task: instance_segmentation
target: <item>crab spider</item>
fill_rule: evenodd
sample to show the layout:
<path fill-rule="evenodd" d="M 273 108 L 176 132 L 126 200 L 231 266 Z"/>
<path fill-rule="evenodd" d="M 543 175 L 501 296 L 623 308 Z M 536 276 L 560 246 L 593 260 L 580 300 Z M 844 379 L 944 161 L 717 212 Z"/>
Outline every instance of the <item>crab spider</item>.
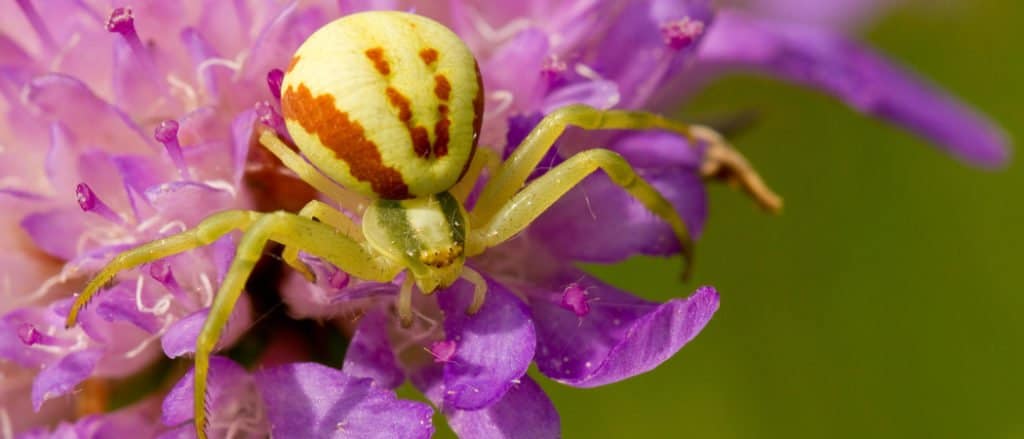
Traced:
<path fill-rule="evenodd" d="M 234 210 L 213 214 L 191 229 L 140 246 L 115 256 L 86 286 L 70 310 L 66 323 L 70 328 L 87 302 L 119 272 L 211 243 L 235 229 L 243 232 L 233 261 L 218 290 L 195 347 L 194 420 L 197 436 L 205 439 L 206 408 L 205 403 L 210 356 L 248 278 L 269 240 L 284 244 L 283 261 L 311 279 L 312 271 L 297 259 L 299 250 L 318 256 L 359 278 L 389 283 L 405 270 L 397 302 L 397 314 L 405 326 L 411 323 L 413 287 L 428 295 L 463 278 L 474 286 L 474 298 L 466 312 L 475 313 L 485 301 L 486 281 L 464 261 L 517 235 L 576 184 L 598 169 L 672 227 L 688 265 L 693 256 L 687 228 L 670 203 L 619 155 L 607 149 L 591 149 L 576 154 L 526 185 L 527 178 L 568 125 L 589 129 L 667 130 L 706 144 L 721 156 L 719 165 L 707 173 L 721 175 L 724 169 L 770 205 L 772 195 L 740 156 L 731 154 L 721 138 L 707 128 L 687 125 L 645 112 L 596 109 L 575 104 L 554 111 L 541 121 L 508 159 L 500 163 L 492 152 L 475 148 L 483 115 L 483 85 L 475 59 L 455 33 L 430 19 L 406 13 L 377 11 L 350 15 L 328 24 L 309 37 L 293 56 L 282 85 L 282 114 L 298 152 L 280 140 L 272 130 L 264 130 L 258 140 L 303 180 L 338 204 L 362 212 L 360 225 L 327 203 L 312 200 L 299 213 Z M 484 168 L 490 168 L 490 177 L 471 213 L 462 204 Z"/>

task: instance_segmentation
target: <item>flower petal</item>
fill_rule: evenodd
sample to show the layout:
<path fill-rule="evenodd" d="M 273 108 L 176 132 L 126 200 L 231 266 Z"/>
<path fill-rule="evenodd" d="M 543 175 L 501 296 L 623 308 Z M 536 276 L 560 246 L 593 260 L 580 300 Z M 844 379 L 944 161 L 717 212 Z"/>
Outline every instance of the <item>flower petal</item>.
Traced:
<path fill-rule="evenodd" d="M 34 409 L 38 411 L 44 402 L 49 399 L 66 394 L 82 381 L 89 377 L 104 351 L 95 348 L 74 352 L 69 354 L 56 363 L 47 367 L 40 372 L 33 384 L 31 395 Z"/>
<path fill-rule="evenodd" d="M 597 262 L 615 262 L 637 254 L 664 256 L 675 254 L 680 250 L 679 242 L 669 225 L 650 211 L 642 204 L 603 175 L 592 175 L 571 190 L 531 225 L 528 231 L 555 254 L 575 260 Z M 700 236 L 707 212 L 707 201 L 703 183 L 695 173 L 685 168 L 643 169 L 639 174 L 660 192 L 674 207 L 686 225 L 692 238 Z"/>
<path fill-rule="evenodd" d="M 712 20 L 713 15 L 709 0 L 643 0 L 630 2 L 617 17 L 604 37 L 592 65 L 604 77 L 615 81 L 623 99 L 622 108 L 639 108 L 657 91 L 660 84 L 685 67 L 703 33 L 702 29 Z M 666 42 L 663 27 L 682 20 L 693 21 L 701 29 L 682 47 L 675 49 Z"/>
<path fill-rule="evenodd" d="M 524 375 L 505 395 L 502 399 L 484 409 L 472 411 L 456 410 L 446 414 L 449 425 L 461 439 L 542 438 L 560 438 L 560 418 L 553 404 L 544 392 L 528 375 Z"/>
<path fill-rule="evenodd" d="M 161 345 L 165 354 L 172 359 L 184 355 L 194 353 L 196 341 L 209 313 L 210 308 L 204 308 L 178 320 L 171 325 L 161 339 Z M 243 296 L 238 302 L 225 328 L 217 347 L 229 346 L 246 330 L 252 318 L 251 304 L 247 298 Z"/>
<path fill-rule="evenodd" d="M 137 125 L 124 113 L 95 95 L 86 84 L 73 77 L 57 74 L 47 74 L 34 79 L 29 83 L 25 97 L 28 104 L 35 107 L 48 117 L 63 122 L 72 132 L 81 143 L 103 147 L 106 151 L 129 152 L 149 152 L 153 146 Z"/>
<path fill-rule="evenodd" d="M 337 438 L 348 437 L 371 438 L 426 438 L 431 436 L 434 430 L 432 423 L 433 410 L 427 404 L 397 399 L 392 391 L 376 386 L 372 380 L 352 377 L 338 370 L 314 363 L 294 363 L 264 370 L 256 374 L 256 380 L 264 399 L 273 437 L 298 437 Z"/>
<path fill-rule="evenodd" d="M 754 0 L 749 7 L 760 16 L 817 25 L 831 29 L 847 29 L 855 27 L 864 23 L 884 10 L 892 7 L 899 2 L 883 0 L 832 0 L 825 2 L 818 0 Z"/>
<path fill-rule="evenodd" d="M 219 408 L 231 404 L 238 395 L 236 391 L 252 382 L 246 370 L 233 361 L 224 357 L 212 356 L 210 360 L 207 401 L 209 412 L 213 414 L 217 413 Z M 194 416 L 193 404 L 194 374 L 194 369 L 188 371 L 169 392 L 163 400 L 161 421 L 166 425 L 171 426 L 190 421 Z"/>
<path fill-rule="evenodd" d="M 538 351 L 536 359 L 540 371 L 555 380 L 575 387 L 594 387 L 622 380 L 653 369 L 673 355 L 701 331 L 718 308 L 718 295 L 712 287 L 701 287 L 688 299 L 674 299 L 662 304 L 645 301 L 614 288 L 576 269 L 567 267 L 544 283 L 548 292 L 532 295 L 531 306 L 534 319 L 538 327 Z M 559 305 L 562 291 L 569 284 L 578 284 L 586 290 L 590 308 L 589 314 L 581 316 Z"/>
<path fill-rule="evenodd" d="M 388 338 L 388 317 L 379 311 L 371 311 L 361 318 L 359 326 L 351 340 L 347 349 L 342 370 L 350 376 L 360 378 L 371 378 L 380 386 L 393 389 L 401 385 L 406 376 L 398 366 L 392 347 Z"/>
<path fill-rule="evenodd" d="M 444 368 L 444 409 L 460 409 L 473 410 L 486 407 L 501 398 L 508 390 L 526 371 L 533 357 L 536 343 L 536 332 L 524 303 L 502 285 L 487 278 L 487 297 L 479 311 L 471 316 L 466 313 L 472 300 L 473 288 L 469 282 L 461 281 L 438 293 L 438 303 L 445 315 L 444 327 L 447 340 L 456 342 L 456 352 Z"/>
<path fill-rule="evenodd" d="M 83 220 L 80 211 L 76 212 L 74 208 L 61 208 L 54 210 L 47 211 L 29 215 L 21 221 L 21 226 L 39 248 L 48 254 L 65 261 L 71 260 L 78 255 L 79 237 L 88 229 L 89 224 Z"/>
<path fill-rule="evenodd" d="M 860 111 L 893 122 L 926 138 L 953 155 L 980 166 L 995 167 L 1005 164 L 1009 155 L 1007 143 L 1003 133 L 989 121 L 955 99 L 884 59 L 880 55 L 841 36 L 813 27 L 804 27 L 791 23 L 784 24 L 754 18 L 732 10 L 720 14 L 699 51 L 698 63 L 711 69 L 741 68 L 764 72 L 787 80 L 817 88 L 834 95 Z"/>

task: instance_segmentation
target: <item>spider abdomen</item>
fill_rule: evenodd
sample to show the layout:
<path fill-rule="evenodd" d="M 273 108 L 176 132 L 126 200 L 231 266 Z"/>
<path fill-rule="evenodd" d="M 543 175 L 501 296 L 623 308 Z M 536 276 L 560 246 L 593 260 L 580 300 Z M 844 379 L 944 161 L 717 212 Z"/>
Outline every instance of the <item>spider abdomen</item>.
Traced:
<path fill-rule="evenodd" d="M 285 75 L 282 86 L 282 110 L 289 132 L 304 155 L 328 176 L 349 188 L 374 198 L 405 199 L 437 194 L 451 188 L 463 174 L 475 150 L 483 110 L 482 85 L 475 59 L 459 38 L 443 25 L 423 17 L 406 13 L 377 11 L 350 15 L 328 24 L 309 37 L 297 51 Z"/>

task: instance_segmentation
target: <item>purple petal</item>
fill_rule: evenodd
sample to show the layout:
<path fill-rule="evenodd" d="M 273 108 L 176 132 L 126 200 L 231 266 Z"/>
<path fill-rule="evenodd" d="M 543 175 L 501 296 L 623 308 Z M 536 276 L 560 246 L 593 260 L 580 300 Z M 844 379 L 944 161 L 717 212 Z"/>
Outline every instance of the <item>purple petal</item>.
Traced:
<path fill-rule="evenodd" d="M 761 20 L 736 12 L 727 11 L 720 14 L 700 50 L 697 62 L 711 69 L 740 68 L 764 72 L 787 80 L 817 88 L 834 95 L 860 111 L 887 120 L 923 136 L 951 154 L 974 164 L 987 167 L 995 167 L 1005 164 L 1009 155 L 1007 141 L 998 127 L 955 99 L 867 49 L 841 36 L 816 28 Z"/>
<path fill-rule="evenodd" d="M 254 124 L 257 116 L 254 110 L 246 110 L 236 116 L 231 125 L 232 141 L 232 148 L 233 174 L 232 182 L 235 187 L 239 186 L 245 171 L 245 165 L 252 139 Z"/>
<path fill-rule="evenodd" d="M 252 380 L 248 373 L 242 367 L 231 360 L 223 357 L 213 356 L 210 360 L 207 401 L 209 412 L 214 416 L 223 410 L 226 406 L 239 404 L 238 399 L 248 396 L 244 394 L 245 387 L 251 385 Z M 168 393 L 163 401 L 161 421 L 166 425 L 170 426 L 190 421 L 194 416 L 193 404 L 194 374 L 194 369 L 186 373 Z M 259 403 L 257 395 L 247 395 L 254 399 L 253 403 Z M 211 424 L 216 421 L 211 419 Z"/>
<path fill-rule="evenodd" d="M 33 58 L 15 41 L 10 38 L 6 35 L 0 33 L 0 65 L 21 66 L 31 66 L 33 63 Z"/>
<path fill-rule="evenodd" d="M 406 376 L 398 365 L 388 337 L 388 317 L 379 311 L 371 311 L 363 316 L 355 333 L 349 344 L 342 369 L 344 373 L 356 378 L 371 378 L 381 387 L 394 389 L 401 385 Z"/>
<path fill-rule="evenodd" d="M 536 237 L 556 254 L 576 260 L 596 262 L 615 262 L 637 254 L 664 256 L 675 254 L 680 250 L 679 242 L 670 226 L 610 180 L 604 175 L 592 175 L 571 190 L 531 225 L 529 235 Z M 678 167 L 674 168 L 640 170 L 640 175 L 671 202 L 686 225 L 692 238 L 700 236 L 707 213 L 707 198 L 702 180 L 692 170 Z"/>
<path fill-rule="evenodd" d="M 27 102 L 49 117 L 62 122 L 71 130 L 82 143 L 98 146 L 112 152 L 147 152 L 154 146 L 128 116 L 93 93 L 84 83 L 72 77 L 58 74 L 48 74 L 33 79 L 27 88 L 26 97 Z"/>
<path fill-rule="evenodd" d="M 473 288 L 468 282 L 462 281 L 438 293 L 438 303 L 445 315 L 444 327 L 447 340 L 457 343 L 455 355 L 444 367 L 444 383 L 445 387 L 444 404 L 445 409 L 479 409 L 494 403 L 525 373 L 533 357 L 536 343 L 536 334 L 525 304 L 502 285 L 487 279 L 487 296 L 482 307 L 475 315 L 469 316 L 466 312 L 472 300 Z"/>
<path fill-rule="evenodd" d="M 59 319 L 48 309 L 39 307 L 18 308 L 0 318 L 0 358 L 28 368 L 33 368 L 37 369 L 53 361 L 56 357 L 65 353 L 71 343 L 54 336 L 48 335 L 50 330 L 61 326 Z M 38 349 L 36 345 L 39 345 L 45 349 Z M 62 348 L 55 351 L 52 347 Z"/>
<path fill-rule="evenodd" d="M 609 148 L 621 154 L 636 168 L 666 168 L 679 167 L 688 168 L 695 171 L 699 169 L 704 159 L 704 149 L 691 146 L 686 140 L 677 135 L 663 132 L 651 131 L 647 132 L 627 132 L 616 139 L 610 144 Z"/>
<path fill-rule="evenodd" d="M 688 299 L 674 299 L 662 304 L 645 301 L 607 285 L 574 268 L 567 268 L 545 282 L 546 293 L 534 295 L 531 304 L 534 320 L 538 327 L 538 351 L 536 359 L 539 370 L 553 379 L 575 387 L 594 387 L 622 380 L 653 369 L 673 355 L 701 331 L 718 307 L 718 295 L 712 287 L 701 287 Z M 572 282 L 584 286 L 588 295 L 590 312 L 583 318 L 559 305 L 563 290 Z"/>
<path fill-rule="evenodd" d="M 540 387 L 529 376 L 524 375 L 505 395 L 501 400 L 481 410 L 469 411 L 458 410 L 446 413 L 449 425 L 461 439 L 470 439 L 555 438 L 560 437 L 560 418 L 554 406 Z"/>
<path fill-rule="evenodd" d="M 127 282 L 105 291 L 102 296 L 97 298 L 98 303 L 93 306 L 94 313 L 109 322 L 126 321 L 147 332 L 153 334 L 159 331 L 161 323 L 157 316 L 151 312 L 142 312 L 135 300 L 141 300 L 149 306 L 156 307 L 155 301 L 159 299 L 153 293 L 154 288 L 145 288 L 139 292 L 140 297 L 136 298 L 135 284 Z"/>
<path fill-rule="evenodd" d="M 49 399 L 66 394 L 82 381 L 89 377 L 104 352 L 100 349 L 86 349 L 69 354 L 56 363 L 47 367 L 40 372 L 33 384 L 31 395 L 34 409 L 38 411 L 44 402 Z"/>
<path fill-rule="evenodd" d="M 204 308 L 174 322 L 168 329 L 161 339 L 161 345 L 164 352 L 168 357 L 174 358 L 195 352 L 196 341 L 209 313 L 209 308 Z M 244 297 L 238 301 L 216 347 L 229 346 L 246 329 L 251 319 L 251 305 L 248 299 Z"/>
<path fill-rule="evenodd" d="M 81 234 L 90 226 L 83 220 L 81 211 L 76 208 L 63 208 L 29 215 L 21 221 L 21 226 L 39 248 L 48 254 L 65 261 L 73 259 L 79 252 L 78 245 Z"/>
<path fill-rule="evenodd" d="M 513 106 L 517 109 L 524 110 L 535 109 L 544 89 L 540 83 L 542 66 L 549 49 L 547 35 L 538 29 L 530 28 L 520 32 L 509 41 L 501 46 L 487 61 L 482 67 L 486 81 L 485 87 L 490 90 L 505 90 L 511 93 L 515 100 Z"/>
<path fill-rule="evenodd" d="M 296 4 L 291 3 L 284 6 L 281 11 L 262 30 L 251 46 L 249 55 L 246 59 L 241 71 L 242 77 L 251 78 L 263 82 L 267 72 L 274 68 L 283 68 L 294 52 L 307 37 L 328 21 L 326 14 L 320 8 L 314 7 L 298 9 Z M 220 53 L 236 53 L 233 51 L 225 51 L 221 50 Z M 206 31 L 212 27 L 201 27 Z M 214 40 L 217 36 L 211 36 L 210 41 Z M 261 90 L 266 90 L 264 86 Z"/>
<path fill-rule="evenodd" d="M 346 437 L 373 438 L 426 438 L 431 436 L 434 430 L 431 419 L 434 411 L 427 405 L 417 402 L 398 400 L 392 391 L 376 386 L 372 380 L 353 378 L 338 370 L 314 363 L 294 363 L 265 370 L 256 374 L 256 380 L 264 399 L 268 417 L 272 426 L 271 437 L 341 438 Z"/>
<path fill-rule="evenodd" d="M 196 224 L 213 212 L 220 210 L 227 206 L 231 206 L 235 195 L 225 188 L 216 187 L 203 183 L 188 181 L 175 181 L 151 187 L 145 191 L 145 196 L 155 209 L 161 212 L 165 212 L 171 217 L 177 218 L 187 224 Z M 182 210 L 181 206 L 190 206 Z"/>
<path fill-rule="evenodd" d="M 633 109 L 644 104 L 662 82 L 683 68 L 703 34 L 698 32 L 685 47 L 674 48 L 666 41 L 662 29 L 667 25 L 682 20 L 691 20 L 703 27 L 712 21 L 712 11 L 708 0 L 645 0 L 630 2 L 618 17 L 601 43 L 593 65 L 603 76 L 616 82 L 623 99 L 622 106 Z"/>
<path fill-rule="evenodd" d="M 754 0 L 750 7 L 758 16 L 816 25 L 830 29 L 847 29 L 856 27 L 870 20 L 884 10 L 893 7 L 897 2 L 885 0 L 831 0 L 827 1 L 815 0 Z"/>
<path fill-rule="evenodd" d="M 173 178 L 169 168 L 150 156 L 128 155 L 111 157 L 122 179 L 124 186 L 139 194 L 145 193 L 146 189 Z"/>
<path fill-rule="evenodd" d="M 620 103 L 622 95 L 618 84 L 614 81 L 602 80 L 596 80 L 572 84 L 558 89 L 548 95 L 540 108 L 545 114 L 567 105 L 574 104 L 582 104 L 601 109 L 608 109 Z"/>

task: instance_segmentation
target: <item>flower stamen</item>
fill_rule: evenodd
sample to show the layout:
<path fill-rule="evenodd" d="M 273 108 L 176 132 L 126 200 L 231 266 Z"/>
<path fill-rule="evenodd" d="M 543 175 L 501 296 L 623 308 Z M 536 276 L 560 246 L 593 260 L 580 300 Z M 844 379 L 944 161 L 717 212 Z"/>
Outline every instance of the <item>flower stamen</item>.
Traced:
<path fill-rule="evenodd" d="M 678 51 L 686 48 L 690 46 L 703 34 L 705 27 L 704 22 L 697 20 L 693 20 L 688 17 L 684 17 L 681 19 L 667 22 L 662 24 L 660 28 L 664 43 L 672 49 Z"/>
<path fill-rule="evenodd" d="M 137 34 L 134 24 L 134 18 L 131 8 L 127 7 L 118 7 L 112 11 L 106 23 L 106 28 L 108 32 L 120 34 L 125 40 L 134 54 L 144 60 L 149 60 L 149 54 L 146 50 Z"/>
<path fill-rule="evenodd" d="M 565 60 L 554 54 L 553 54 L 546 57 L 541 70 L 541 74 L 547 81 L 549 85 L 552 85 L 562 78 L 564 74 L 568 69 L 568 66 Z"/>
<path fill-rule="evenodd" d="M 108 220 L 116 224 L 123 226 L 128 226 L 123 218 L 115 212 L 95 194 L 88 184 L 83 182 L 78 184 L 76 188 L 76 199 L 82 211 L 95 213 Z"/>
<path fill-rule="evenodd" d="M 287 129 L 283 118 L 269 102 L 265 101 L 260 101 L 255 104 L 255 110 L 260 123 L 269 127 L 274 130 L 277 135 L 286 139 L 290 139 L 287 133 Z"/>
<path fill-rule="evenodd" d="M 179 125 L 175 120 L 165 120 L 158 125 L 154 131 L 154 135 L 155 139 L 163 144 L 170 157 L 177 169 L 180 177 L 184 180 L 192 180 L 190 171 L 185 161 L 182 149 L 177 136 Z"/>
<path fill-rule="evenodd" d="M 284 72 L 280 69 L 275 68 L 269 71 L 267 75 L 267 84 L 270 91 L 278 103 L 280 102 L 281 94 L 281 89 L 283 81 Z"/>
<path fill-rule="evenodd" d="M 180 298 L 185 297 L 185 292 L 176 279 L 170 267 L 170 264 L 164 260 L 159 260 L 150 264 L 149 269 L 149 273 L 151 277 L 170 291 L 174 295 Z"/>

